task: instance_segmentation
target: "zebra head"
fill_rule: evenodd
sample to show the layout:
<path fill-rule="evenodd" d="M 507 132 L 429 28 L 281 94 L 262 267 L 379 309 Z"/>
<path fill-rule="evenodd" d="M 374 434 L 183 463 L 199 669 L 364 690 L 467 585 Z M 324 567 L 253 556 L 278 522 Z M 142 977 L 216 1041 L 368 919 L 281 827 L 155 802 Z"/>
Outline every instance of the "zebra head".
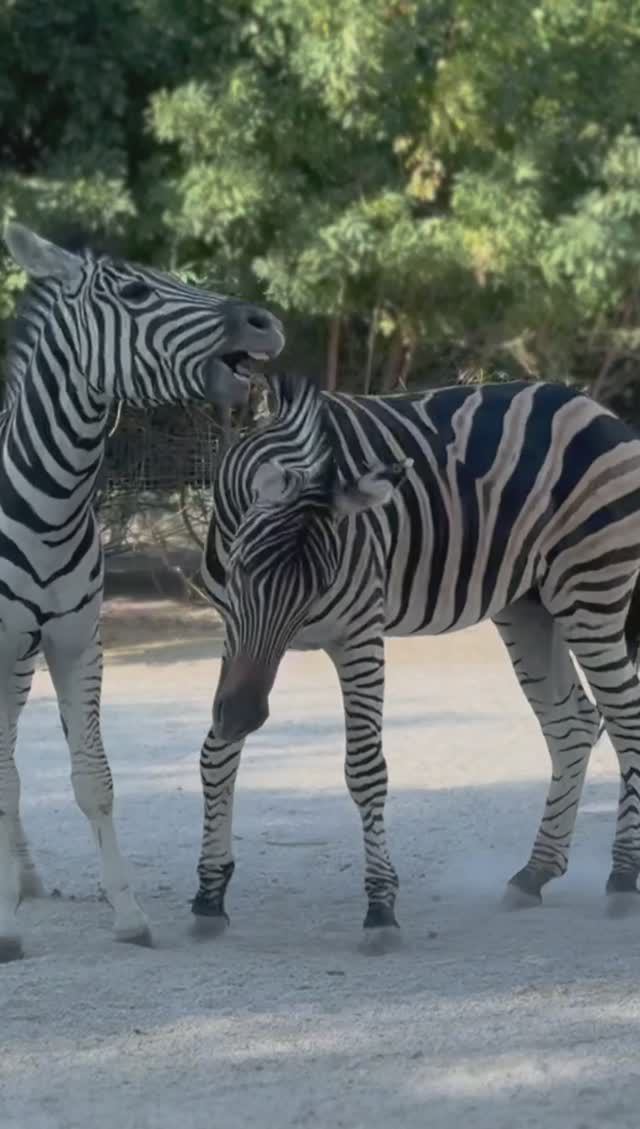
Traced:
<path fill-rule="evenodd" d="M 14 260 L 29 275 L 33 307 L 46 307 L 54 351 L 62 342 L 66 352 L 71 352 L 91 391 L 99 397 L 120 399 L 141 405 L 204 400 L 232 406 L 245 402 L 250 384 L 242 369 L 248 358 L 268 359 L 279 354 L 285 342 L 281 322 L 265 309 L 239 300 L 214 294 L 164 273 L 87 251 L 77 254 L 49 242 L 18 223 L 9 223 L 5 229 L 5 242 Z"/>
<path fill-rule="evenodd" d="M 349 583 L 347 522 L 352 516 L 387 503 L 405 477 L 411 461 L 368 469 L 364 474 L 338 475 L 330 448 L 323 408 L 326 397 L 305 381 L 280 382 L 280 407 L 274 424 L 242 441 L 225 456 L 218 471 L 218 495 L 233 487 L 240 502 L 240 519 L 230 540 L 227 560 L 225 608 L 226 650 L 214 704 L 215 734 L 224 740 L 238 740 L 260 727 L 268 717 L 268 700 L 282 656 L 324 596 L 331 598 L 335 586 Z"/>

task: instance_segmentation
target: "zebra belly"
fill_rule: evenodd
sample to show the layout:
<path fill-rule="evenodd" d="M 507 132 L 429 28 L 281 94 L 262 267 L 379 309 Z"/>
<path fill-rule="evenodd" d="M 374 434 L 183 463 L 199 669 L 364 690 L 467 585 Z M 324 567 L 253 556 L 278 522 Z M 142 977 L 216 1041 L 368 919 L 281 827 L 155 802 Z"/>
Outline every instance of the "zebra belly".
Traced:
<path fill-rule="evenodd" d="M 392 637 L 406 637 L 414 635 L 435 635 L 451 633 L 476 625 L 499 614 L 506 606 L 533 589 L 534 584 L 529 578 L 508 601 L 500 593 L 480 609 L 472 602 L 462 610 L 460 614 L 452 617 L 450 608 L 446 606 L 442 608 L 436 607 L 434 614 L 425 620 L 424 613 L 404 616 L 401 620 L 387 616 L 385 635 Z"/>

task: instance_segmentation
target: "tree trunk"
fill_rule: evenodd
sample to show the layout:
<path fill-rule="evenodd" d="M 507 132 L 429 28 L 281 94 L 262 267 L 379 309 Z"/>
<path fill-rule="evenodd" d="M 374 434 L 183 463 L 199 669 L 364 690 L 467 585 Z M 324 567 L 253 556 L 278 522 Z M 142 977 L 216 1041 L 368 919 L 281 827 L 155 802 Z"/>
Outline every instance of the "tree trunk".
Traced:
<path fill-rule="evenodd" d="M 370 393 L 372 377 L 379 317 L 379 306 L 377 305 L 373 308 L 367 343 L 367 352 L 363 384 L 363 391 L 366 396 Z"/>
<path fill-rule="evenodd" d="M 398 372 L 394 389 L 398 388 L 405 392 L 407 388 L 407 382 L 415 350 L 415 341 L 412 339 L 407 339 L 403 342 L 402 353 L 402 357 Z"/>
<path fill-rule="evenodd" d="M 414 356 L 416 344 L 415 337 L 411 331 L 397 326 L 393 334 L 384 367 L 382 393 L 387 394 L 399 390 L 406 390 L 408 376 Z"/>
<path fill-rule="evenodd" d="M 342 320 L 341 315 L 337 314 L 331 318 L 329 326 L 325 382 L 326 391 L 332 392 L 336 390 L 340 347 L 340 343 Z"/>
<path fill-rule="evenodd" d="M 601 401 L 607 389 L 608 376 L 611 369 L 619 357 L 621 351 L 613 344 L 607 351 L 600 369 L 590 389 L 591 396 L 596 400 Z M 634 311 L 634 305 L 635 293 L 632 293 L 625 303 L 620 320 L 620 328 L 628 328 Z"/>
<path fill-rule="evenodd" d="M 381 394 L 387 394 L 392 391 L 396 383 L 396 376 L 399 368 L 402 362 L 403 354 L 403 342 L 401 330 L 396 327 L 391 338 L 389 347 L 383 369 Z"/>

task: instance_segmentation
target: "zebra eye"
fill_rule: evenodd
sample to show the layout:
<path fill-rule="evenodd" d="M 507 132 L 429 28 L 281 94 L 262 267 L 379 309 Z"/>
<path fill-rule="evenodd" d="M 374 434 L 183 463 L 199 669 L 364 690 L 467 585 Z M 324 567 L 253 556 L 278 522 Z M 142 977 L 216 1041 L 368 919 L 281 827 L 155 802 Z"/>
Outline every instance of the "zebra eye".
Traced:
<path fill-rule="evenodd" d="M 120 289 L 120 294 L 126 301 L 141 302 L 151 296 L 152 292 L 149 286 L 143 282 L 138 280 L 125 283 Z"/>

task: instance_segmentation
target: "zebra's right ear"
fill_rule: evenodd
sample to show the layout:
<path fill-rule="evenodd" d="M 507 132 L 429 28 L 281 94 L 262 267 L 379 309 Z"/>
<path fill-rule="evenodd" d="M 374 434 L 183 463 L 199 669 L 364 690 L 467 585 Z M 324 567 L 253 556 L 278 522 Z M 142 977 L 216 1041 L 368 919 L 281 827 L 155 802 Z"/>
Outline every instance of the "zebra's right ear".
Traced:
<path fill-rule="evenodd" d="M 408 472 L 413 464 L 413 460 L 409 458 L 399 463 L 378 467 L 357 478 L 353 482 L 340 485 L 335 489 L 332 508 L 336 517 L 341 518 L 373 507 L 385 505 L 405 479 Z"/>
<path fill-rule="evenodd" d="M 39 278 L 55 278 L 64 282 L 72 282 L 79 278 L 82 270 L 83 259 L 44 239 L 19 223 L 8 222 L 4 231 L 4 241 L 13 259 L 29 276 Z"/>

